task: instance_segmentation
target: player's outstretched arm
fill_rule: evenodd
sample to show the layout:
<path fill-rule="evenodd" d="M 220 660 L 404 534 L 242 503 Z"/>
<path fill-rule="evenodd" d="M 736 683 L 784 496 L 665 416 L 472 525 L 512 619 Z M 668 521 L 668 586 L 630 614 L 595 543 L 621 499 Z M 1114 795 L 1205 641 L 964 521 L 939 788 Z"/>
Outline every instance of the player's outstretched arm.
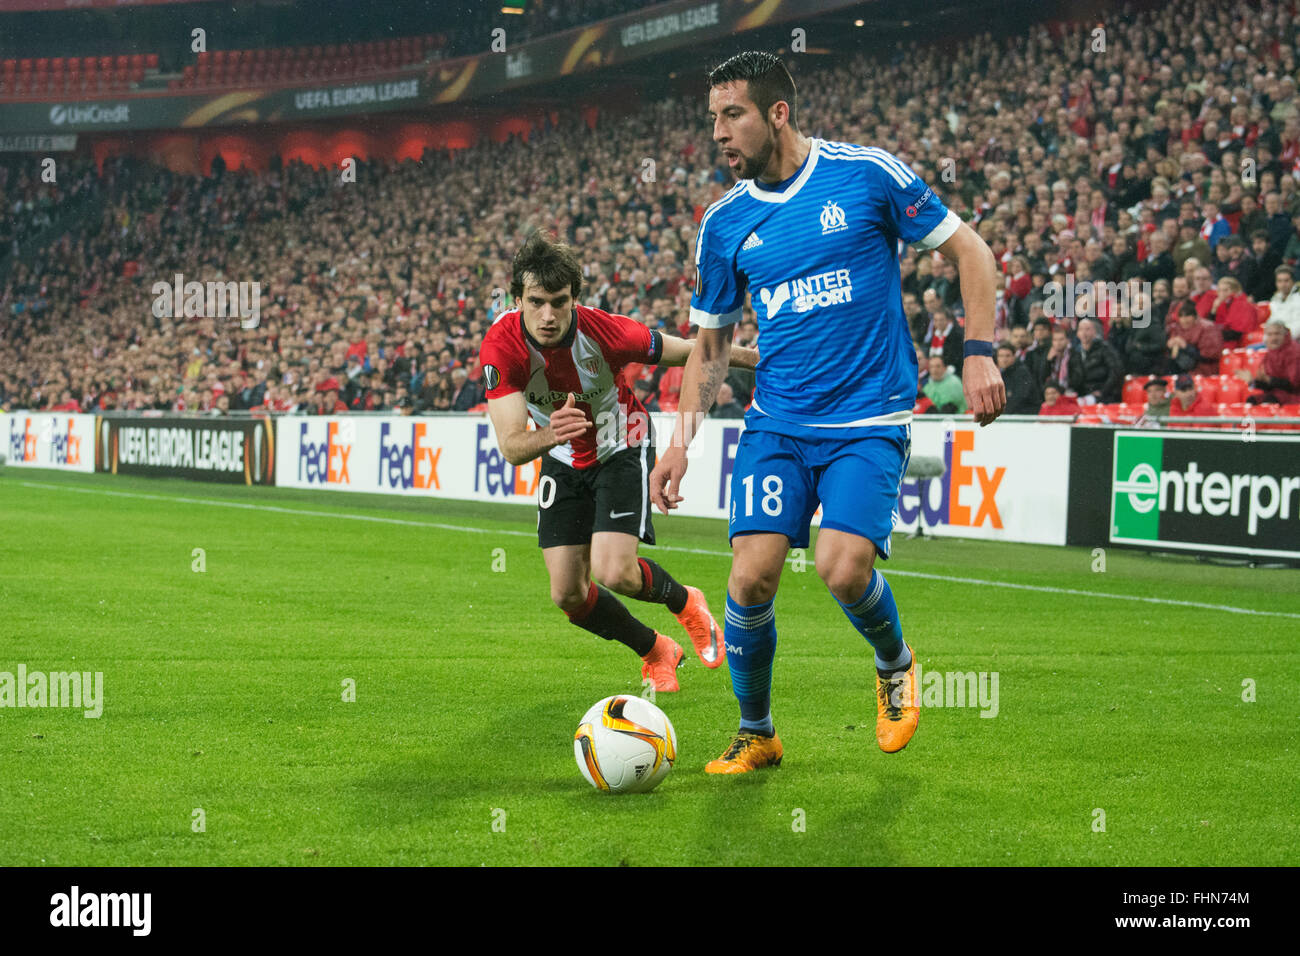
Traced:
<path fill-rule="evenodd" d="M 594 427 L 584 411 L 576 407 L 576 397 L 570 393 L 564 406 L 553 413 L 547 427 L 529 431 L 527 426 L 529 419 L 526 402 L 522 391 L 488 400 L 488 410 L 502 454 L 511 465 L 518 466 L 529 462 L 558 445 L 566 443 Z"/>
<path fill-rule="evenodd" d="M 687 450 L 698 426 L 714 403 L 719 389 L 726 376 L 731 349 L 732 328 L 728 326 L 718 329 L 701 328 L 685 365 L 673 437 L 668 448 L 660 458 L 649 480 L 649 490 L 652 503 L 666 514 L 681 502 L 680 485 L 687 469 Z"/>
<path fill-rule="evenodd" d="M 965 341 L 962 381 L 967 406 L 981 426 L 989 424 L 1001 414 L 1006 405 L 1005 385 L 993 358 L 994 310 L 997 275 L 996 261 L 985 241 L 964 222 L 938 249 L 943 255 L 956 263 L 966 317 L 964 329 Z"/>
<path fill-rule="evenodd" d="M 662 334 L 662 351 L 659 366 L 685 366 L 694 348 L 694 341 Z M 732 345 L 729 352 L 728 364 L 730 368 L 756 369 L 759 357 L 758 349 Z"/>

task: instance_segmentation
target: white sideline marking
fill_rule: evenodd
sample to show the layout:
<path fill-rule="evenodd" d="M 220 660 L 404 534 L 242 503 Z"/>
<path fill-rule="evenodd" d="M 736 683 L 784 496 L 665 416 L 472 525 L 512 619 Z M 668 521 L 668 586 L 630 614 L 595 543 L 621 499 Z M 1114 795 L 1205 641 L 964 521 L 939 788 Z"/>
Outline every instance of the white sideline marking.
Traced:
<path fill-rule="evenodd" d="M 337 512 L 290 508 L 265 504 L 118 491 L 25 481 L 17 483 L 29 487 L 150 500 L 160 500 L 303 516 L 351 520 L 414 527 L 423 527 L 450 531 L 536 538 L 535 532 L 470 527 L 461 525 Z M 1300 613 L 1263 610 L 1226 605 L 1135 595 L 1131 595 L 973 578 L 903 570 L 890 570 L 890 576 L 912 577 L 949 583 L 966 584 L 1026 591 L 1186 607 L 1248 615 L 1300 619 Z M 653 544 L 655 550 L 730 558 L 731 552 Z"/>

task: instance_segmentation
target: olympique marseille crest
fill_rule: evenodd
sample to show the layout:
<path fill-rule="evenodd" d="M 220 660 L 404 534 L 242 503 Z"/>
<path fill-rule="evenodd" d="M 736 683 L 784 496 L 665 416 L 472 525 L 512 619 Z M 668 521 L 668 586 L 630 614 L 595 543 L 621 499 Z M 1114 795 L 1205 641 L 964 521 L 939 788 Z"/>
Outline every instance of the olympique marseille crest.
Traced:
<path fill-rule="evenodd" d="M 827 201 L 821 210 L 820 221 L 822 228 L 822 234 L 826 235 L 847 229 L 845 213 L 834 201 Z"/>

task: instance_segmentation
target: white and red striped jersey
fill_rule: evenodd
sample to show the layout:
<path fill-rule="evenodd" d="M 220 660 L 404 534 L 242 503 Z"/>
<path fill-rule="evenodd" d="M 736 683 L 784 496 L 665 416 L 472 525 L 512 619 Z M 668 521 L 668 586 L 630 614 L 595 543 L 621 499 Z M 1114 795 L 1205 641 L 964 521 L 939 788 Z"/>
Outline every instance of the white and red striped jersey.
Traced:
<path fill-rule="evenodd" d="M 542 347 L 528 334 L 518 308 L 502 313 L 484 336 L 480 354 L 488 400 L 523 391 L 530 416 L 539 427 L 547 427 L 552 412 L 563 406 L 569 393 L 574 393 L 577 407 L 583 409 L 596 427 L 579 438 L 551 449 L 549 453 L 561 462 L 577 469 L 592 467 L 618 451 L 649 438 L 648 421 L 644 407 L 624 381 L 623 370 L 630 363 L 658 364 L 662 353 L 662 336 L 630 318 L 579 305 L 575 307 L 573 322 L 563 340 L 553 347 Z M 629 431 L 629 418 L 635 425 Z"/>

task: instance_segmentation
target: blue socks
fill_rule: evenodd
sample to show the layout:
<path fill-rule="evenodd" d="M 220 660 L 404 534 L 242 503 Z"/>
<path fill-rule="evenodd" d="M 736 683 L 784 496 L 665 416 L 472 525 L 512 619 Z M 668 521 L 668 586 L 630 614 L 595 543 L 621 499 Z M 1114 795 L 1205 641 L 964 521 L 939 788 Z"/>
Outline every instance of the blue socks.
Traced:
<path fill-rule="evenodd" d="M 724 638 L 734 693 L 739 702 L 741 712 L 740 731 L 772 736 L 774 732 L 770 711 L 771 673 L 777 638 L 773 602 L 747 607 L 738 605 L 728 592 L 725 613 Z"/>
<path fill-rule="evenodd" d="M 911 664 L 911 655 L 903 639 L 897 608 L 892 592 L 880 571 L 874 568 L 865 593 L 857 601 L 847 605 L 837 600 L 851 622 L 875 650 L 875 665 L 879 671 L 890 672 L 906 669 Z"/>

